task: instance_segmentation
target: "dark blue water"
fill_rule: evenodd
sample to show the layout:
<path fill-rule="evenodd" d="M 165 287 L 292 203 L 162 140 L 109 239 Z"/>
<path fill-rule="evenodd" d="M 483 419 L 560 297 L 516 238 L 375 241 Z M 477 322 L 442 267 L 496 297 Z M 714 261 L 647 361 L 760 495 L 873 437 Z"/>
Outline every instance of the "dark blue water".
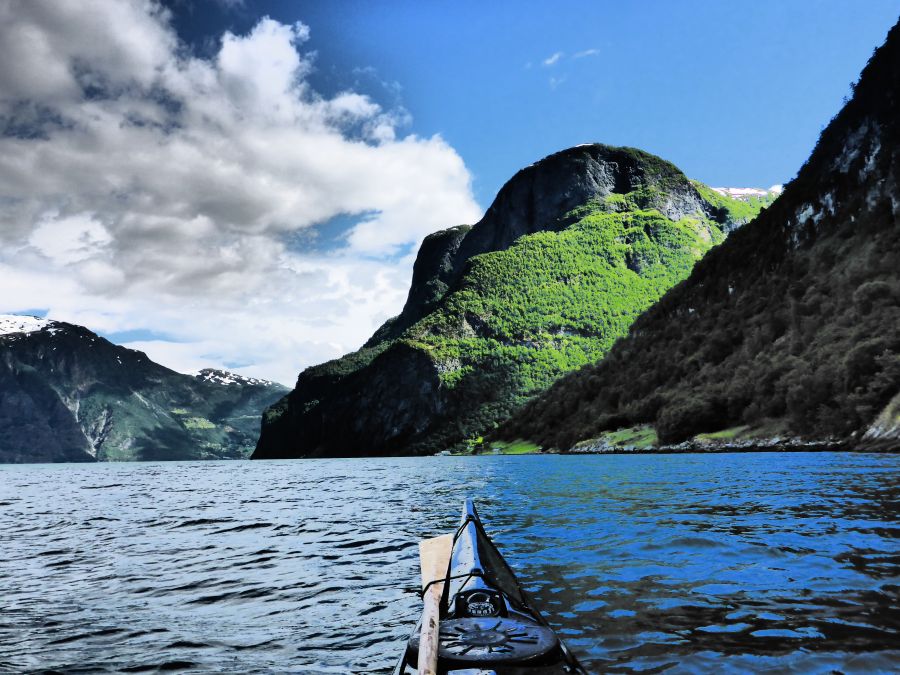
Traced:
<path fill-rule="evenodd" d="M 419 613 L 417 540 L 454 529 L 465 495 L 475 496 L 487 528 L 553 624 L 592 672 L 845 672 L 891 672 L 900 662 L 900 609 L 898 605 L 900 456 L 823 453 L 638 456 L 555 456 L 199 463 L 5 466 L 0 473 L 0 671 L 145 672 L 180 669 L 213 672 L 379 673 L 391 670 Z"/>

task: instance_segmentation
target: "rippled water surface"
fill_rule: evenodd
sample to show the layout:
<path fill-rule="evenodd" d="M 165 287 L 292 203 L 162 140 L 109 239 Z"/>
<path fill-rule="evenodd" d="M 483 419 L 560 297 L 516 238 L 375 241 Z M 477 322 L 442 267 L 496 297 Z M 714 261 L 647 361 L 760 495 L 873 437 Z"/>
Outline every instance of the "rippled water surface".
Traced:
<path fill-rule="evenodd" d="M 55 669 L 64 672 L 190 670 L 217 672 L 379 673 L 391 670 L 419 613 L 417 540 L 454 529 L 465 496 L 475 496 L 485 525 L 549 619 L 591 672 L 889 672 L 900 663 L 898 597 L 900 456 L 823 453 L 638 456 L 553 456 L 143 464 L 0 466 L 0 672 Z"/>

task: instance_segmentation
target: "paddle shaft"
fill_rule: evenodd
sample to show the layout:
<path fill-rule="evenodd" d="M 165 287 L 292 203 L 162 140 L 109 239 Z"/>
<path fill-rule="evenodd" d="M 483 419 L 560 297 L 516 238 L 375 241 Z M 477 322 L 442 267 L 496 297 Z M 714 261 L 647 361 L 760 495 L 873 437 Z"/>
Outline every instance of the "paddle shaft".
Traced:
<path fill-rule="evenodd" d="M 437 675 L 439 640 L 439 610 L 443 583 L 437 583 L 430 586 L 424 598 L 424 604 L 418 654 L 418 675 Z"/>
<path fill-rule="evenodd" d="M 444 586 L 443 582 L 428 584 L 437 579 L 446 578 L 453 542 L 453 535 L 444 535 L 439 537 L 421 541 L 419 545 L 422 586 L 425 592 L 417 665 L 419 675 L 437 675 L 439 643 L 440 604 Z"/>

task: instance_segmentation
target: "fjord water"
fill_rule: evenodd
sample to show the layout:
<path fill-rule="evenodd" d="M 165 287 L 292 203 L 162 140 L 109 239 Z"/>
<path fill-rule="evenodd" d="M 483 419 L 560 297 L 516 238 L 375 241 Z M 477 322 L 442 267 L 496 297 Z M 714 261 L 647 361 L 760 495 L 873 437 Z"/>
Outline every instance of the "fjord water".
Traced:
<path fill-rule="evenodd" d="M 900 457 L 842 452 L 647 456 L 513 456 L 245 462 L 3 466 L 0 475 L 0 671 L 133 672 L 186 669 L 208 672 L 389 673 L 418 615 L 417 539 L 453 530 L 465 496 L 475 497 L 488 530 L 548 618 L 591 672 L 888 672 L 900 662 L 898 597 Z"/>

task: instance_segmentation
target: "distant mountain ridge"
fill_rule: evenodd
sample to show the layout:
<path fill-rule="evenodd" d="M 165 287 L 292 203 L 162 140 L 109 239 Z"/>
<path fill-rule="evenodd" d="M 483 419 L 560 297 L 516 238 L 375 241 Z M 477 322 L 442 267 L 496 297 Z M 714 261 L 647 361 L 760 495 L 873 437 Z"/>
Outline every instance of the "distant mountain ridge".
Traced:
<path fill-rule="evenodd" d="M 249 386 L 280 387 L 286 389 L 283 385 L 267 380 L 240 375 L 226 370 L 210 368 L 200 369 L 196 376 L 199 380 L 215 384 L 243 386 Z"/>
<path fill-rule="evenodd" d="M 477 225 L 461 225 L 427 236 L 417 255 L 408 299 L 400 315 L 386 322 L 359 351 L 301 372 L 295 390 L 267 411 L 254 458 L 430 453 L 474 441 L 563 374 L 601 357 L 641 311 L 686 275 L 701 256 L 760 207 L 732 199 L 688 178 L 673 164 L 638 149 L 589 144 L 555 153 L 518 172 L 505 185 Z"/>
<path fill-rule="evenodd" d="M 156 364 L 143 353 L 118 346 L 81 326 L 32 317 L 0 314 L 0 462 L 106 461 L 239 458 L 248 456 L 256 443 L 260 412 L 288 390 L 281 385 L 211 369 L 203 370 L 198 376 L 185 375 Z"/>
<path fill-rule="evenodd" d="M 775 185 L 767 189 L 739 187 L 711 187 L 711 189 L 725 196 L 735 199 L 740 199 L 748 201 L 754 198 L 765 198 L 771 195 L 775 196 L 780 195 L 783 190 L 783 186 L 779 185 Z"/>
<path fill-rule="evenodd" d="M 621 441 L 704 447 L 794 444 L 813 443 L 900 450 L 900 23 L 866 65 L 848 103 L 823 131 L 812 155 L 773 205 L 702 260 L 688 277 L 635 322 L 630 331 L 601 362 L 568 375 L 523 408 L 497 432 L 497 438 L 527 438 L 546 447 L 592 449 L 622 447 Z"/>

